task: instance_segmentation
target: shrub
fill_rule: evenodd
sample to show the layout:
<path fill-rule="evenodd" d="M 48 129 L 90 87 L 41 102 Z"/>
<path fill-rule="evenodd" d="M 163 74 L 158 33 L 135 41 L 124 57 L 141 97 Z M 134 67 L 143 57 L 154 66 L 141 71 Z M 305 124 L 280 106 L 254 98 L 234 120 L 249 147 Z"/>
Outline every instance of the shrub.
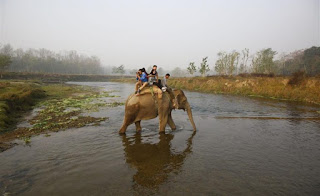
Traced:
<path fill-rule="evenodd" d="M 288 84 L 292 86 L 295 85 L 301 85 L 303 81 L 304 81 L 306 76 L 305 71 L 298 71 L 293 73 L 291 78 L 289 80 Z"/>
<path fill-rule="evenodd" d="M 276 75 L 273 73 L 266 74 L 264 73 L 241 73 L 239 74 L 238 75 L 238 76 L 243 77 L 273 77 Z"/>

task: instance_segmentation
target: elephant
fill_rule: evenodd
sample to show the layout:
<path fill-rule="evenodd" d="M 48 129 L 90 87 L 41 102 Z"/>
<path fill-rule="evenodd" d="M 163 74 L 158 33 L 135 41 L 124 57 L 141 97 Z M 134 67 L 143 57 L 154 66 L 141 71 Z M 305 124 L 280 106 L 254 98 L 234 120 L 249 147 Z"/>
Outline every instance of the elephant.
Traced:
<path fill-rule="evenodd" d="M 141 120 L 147 120 L 155 118 L 159 115 L 159 133 L 164 133 L 167 123 L 173 131 L 176 127 L 171 114 L 172 110 L 174 109 L 172 101 L 176 102 L 175 103 L 175 108 L 182 109 L 187 112 L 190 121 L 194 131 L 196 131 L 196 127 L 194 122 L 190 105 L 183 91 L 179 89 L 172 90 L 173 94 L 170 98 L 169 92 L 162 92 L 158 87 L 154 86 L 143 90 L 139 96 L 131 94 L 126 101 L 125 106 L 125 113 L 123 122 L 122 126 L 119 131 L 119 133 L 125 133 L 128 126 L 135 123 L 137 133 L 142 129 L 140 124 Z"/>

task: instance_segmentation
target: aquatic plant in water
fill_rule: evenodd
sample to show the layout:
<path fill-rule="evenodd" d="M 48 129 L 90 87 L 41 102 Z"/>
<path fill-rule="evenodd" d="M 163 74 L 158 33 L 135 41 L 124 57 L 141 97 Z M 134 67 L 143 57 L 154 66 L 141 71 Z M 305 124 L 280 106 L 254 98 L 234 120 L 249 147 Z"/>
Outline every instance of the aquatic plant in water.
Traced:
<path fill-rule="evenodd" d="M 100 117 L 98 118 L 90 116 L 86 116 L 82 115 L 85 111 L 87 113 L 94 112 L 98 112 L 100 108 L 104 107 L 114 107 L 125 104 L 118 102 L 107 102 L 100 98 L 112 97 L 116 97 L 107 92 L 93 92 L 89 93 L 76 95 L 66 98 L 48 100 L 41 103 L 40 104 L 43 109 L 39 111 L 37 115 L 32 119 L 28 121 L 32 126 L 29 128 L 19 128 L 22 129 L 26 129 L 26 131 L 32 134 L 36 134 L 48 131 L 57 131 L 64 130 L 69 128 L 78 127 L 82 127 L 87 125 L 91 125 L 96 126 L 101 124 L 99 123 L 108 119 L 108 117 Z"/>

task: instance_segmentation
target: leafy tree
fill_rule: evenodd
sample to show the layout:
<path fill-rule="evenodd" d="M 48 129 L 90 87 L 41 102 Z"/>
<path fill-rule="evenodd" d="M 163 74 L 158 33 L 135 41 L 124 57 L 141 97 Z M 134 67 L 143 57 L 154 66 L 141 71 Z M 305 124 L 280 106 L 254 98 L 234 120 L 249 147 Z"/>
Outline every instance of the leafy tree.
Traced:
<path fill-rule="evenodd" d="M 252 64 L 253 72 L 256 73 L 267 73 L 265 74 L 275 73 L 277 72 L 277 68 L 275 65 L 274 60 L 273 60 L 276 53 L 278 53 L 270 48 L 266 49 L 263 49 L 258 52 L 254 57 L 252 60 Z"/>
<path fill-rule="evenodd" d="M 0 52 L 0 53 L 8 56 L 12 56 L 13 52 L 13 49 L 11 45 L 10 44 L 6 44 L 2 46 L 1 45 Z"/>
<path fill-rule="evenodd" d="M 220 51 L 218 54 L 218 59 L 215 64 L 215 68 L 214 66 L 216 72 L 220 75 L 227 75 L 231 62 L 229 61 L 231 61 L 230 54 L 227 53 L 223 51 Z"/>
<path fill-rule="evenodd" d="M 285 75 L 285 70 L 286 60 L 286 56 L 288 56 L 284 53 L 281 53 L 278 58 L 278 59 L 274 61 L 275 65 L 278 69 L 279 70 L 278 73 L 282 75 Z"/>
<path fill-rule="evenodd" d="M 228 73 L 229 75 L 233 75 L 233 74 L 237 69 L 237 67 L 239 60 L 240 53 L 236 52 L 238 51 L 234 51 L 232 52 L 228 55 L 226 56 L 229 58 L 228 63 L 229 61 L 228 69 Z"/>
<path fill-rule="evenodd" d="M 1 54 L 0 55 L 0 65 L 1 79 L 2 77 L 2 72 L 10 65 L 12 61 L 11 62 L 11 57 L 7 55 Z"/>
<path fill-rule="evenodd" d="M 305 50 L 304 53 L 303 59 L 305 68 L 305 72 L 309 75 L 315 75 L 320 73 L 320 47 L 312 47 L 310 48 Z"/>
<path fill-rule="evenodd" d="M 195 64 L 194 66 L 195 62 L 190 62 L 188 67 L 187 70 L 189 74 L 193 75 L 197 70 L 196 71 L 196 67 Z"/>
<path fill-rule="evenodd" d="M 0 47 L 0 54 L 10 56 L 12 62 L 7 69 L 10 71 L 20 71 L 36 72 L 55 73 L 78 74 L 98 74 L 103 73 L 103 67 L 101 67 L 101 63 L 99 58 L 95 56 L 88 57 L 88 56 L 78 54 L 76 51 L 66 51 L 62 53 L 56 53 L 46 49 L 29 49 L 25 51 L 22 49 L 18 49 L 14 50 L 9 44 Z"/>
<path fill-rule="evenodd" d="M 316 75 L 320 73 L 320 47 L 312 47 L 305 50 L 299 50 L 283 56 L 277 61 L 276 62 L 280 70 L 283 75 L 290 75 L 298 71 L 303 71 L 309 75 Z"/>
<path fill-rule="evenodd" d="M 275 63 L 279 70 L 279 74 L 280 73 L 283 75 L 290 75 L 298 71 L 306 71 L 303 59 L 304 55 L 304 51 L 302 50 L 297 50 L 299 51 L 295 51 L 288 54 L 284 54 L 280 55 L 280 57 Z"/>
<path fill-rule="evenodd" d="M 202 77 L 205 77 L 205 75 L 209 70 L 210 72 L 209 65 L 208 66 L 207 61 L 208 57 L 204 57 L 206 58 L 203 58 L 199 68 L 199 72 L 201 73 Z"/>

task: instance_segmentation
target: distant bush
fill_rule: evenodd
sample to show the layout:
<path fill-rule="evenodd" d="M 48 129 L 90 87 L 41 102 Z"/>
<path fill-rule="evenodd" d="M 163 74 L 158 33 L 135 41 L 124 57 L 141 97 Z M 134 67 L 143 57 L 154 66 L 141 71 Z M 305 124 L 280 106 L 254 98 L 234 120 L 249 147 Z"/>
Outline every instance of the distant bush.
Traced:
<path fill-rule="evenodd" d="M 266 74 L 262 73 L 240 73 L 242 74 L 238 74 L 238 76 L 243 77 L 273 77 L 276 75 L 273 73 Z"/>
<path fill-rule="evenodd" d="M 306 76 L 306 75 L 305 71 L 298 71 L 293 73 L 291 78 L 289 79 L 288 84 L 292 86 L 295 85 L 301 85 L 304 80 L 305 80 Z"/>
<path fill-rule="evenodd" d="M 225 75 L 208 75 L 207 78 L 230 78 L 233 76 Z"/>

